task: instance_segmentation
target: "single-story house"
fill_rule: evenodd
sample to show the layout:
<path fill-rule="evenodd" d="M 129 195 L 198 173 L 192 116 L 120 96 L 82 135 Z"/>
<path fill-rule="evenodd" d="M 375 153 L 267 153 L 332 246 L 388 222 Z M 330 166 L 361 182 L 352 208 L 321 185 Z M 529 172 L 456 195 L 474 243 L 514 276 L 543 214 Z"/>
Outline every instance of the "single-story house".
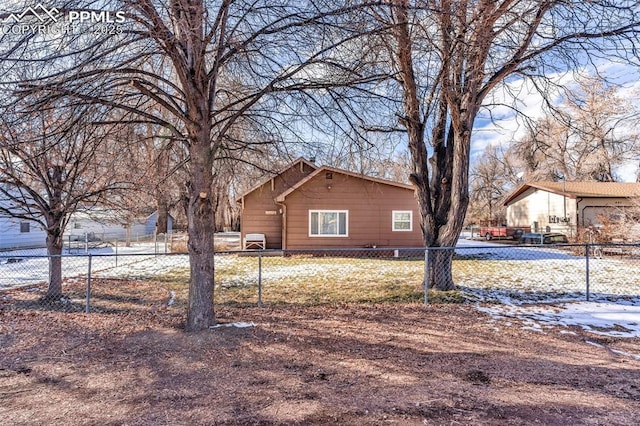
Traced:
<path fill-rule="evenodd" d="M 86 238 L 93 241 L 125 240 L 129 232 L 129 239 L 135 240 L 141 238 L 148 238 L 154 235 L 156 226 L 157 216 L 157 211 L 143 219 L 135 219 L 127 225 L 123 219 L 121 214 L 113 210 L 107 209 L 93 208 L 86 210 L 80 210 L 72 214 L 69 223 L 65 232 L 65 241 L 72 240 L 83 240 Z M 172 233 L 173 219 L 169 214 L 168 219 L 168 232 Z"/>
<path fill-rule="evenodd" d="M 22 194 L 7 184 L 3 183 L 0 186 L 0 208 L 3 212 L 0 216 L 0 250 L 5 250 L 31 248 L 40 248 L 46 246 L 46 231 L 36 222 L 11 216 L 11 212 L 19 216 L 23 211 L 16 207 L 13 197 L 19 198 Z"/>
<path fill-rule="evenodd" d="M 129 231 L 129 237 L 133 239 L 151 236 L 155 233 L 157 217 L 157 211 L 143 219 L 135 219 L 127 226 L 122 213 L 111 209 L 92 207 L 81 209 L 72 213 L 64 234 L 64 242 L 90 239 L 91 241 L 102 240 L 124 239 Z M 46 232 L 36 221 L 15 218 L 9 214 L 13 213 L 17 214 L 21 212 L 15 205 L 11 197 L 13 192 L 18 193 L 7 186 L 3 186 L 4 195 L 0 200 L 0 205 L 7 213 L 0 215 L 0 250 L 10 250 L 24 248 L 41 248 L 46 247 Z M 170 233 L 173 225 L 173 218 L 168 216 L 168 229 Z"/>
<path fill-rule="evenodd" d="M 523 184 L 507 197 L 504 204 L 507 208 L 507 224 L 526 224 L 531 226 L 532 231 L 542 231 L 561 232 L 571 236 L 576 235 L 577 229 L 600 225 L 598 217 L 603 216 L 614 217 L 620 214 L 623 210 L 638 207 L 637 201 L 640 197 L 640 183 L 600 182 L 554 182 L 544 181 Z"/>
<path fill-rule="evenodd" d="M 423 247 L 417 201 L 411 185 L 381 179 L 327 166 L 319 167 L 304 159 L 300 158 L 274 176 L 262 182 L 236 199 L 241 205 L 241 235 L 243 242 L 247 236 L 264 235 L 267 249 L 301 249 L 347 247 Z"/>
<path fill-rule="evenodd" d="M 46 246 L 46 233 L 38 224 L 32 221 L 27 221 L 4 216 L 0 216 L 0 250 L 16 249 L 21 248 L 39 248 Z"/>
<path fill-rule="evenodd" d="M 108 210 L 98 211 L 94 209 L 91 213 L 84 211 L 73 213 L 64 234 L 65 243 L 69 241 L 98 241 L 125 240 L 129 231 L 129 238 L 134 241 L 139 238 L 148 238 L 154 235 L 157 218 L 157 212 L 153 213 L 144 219 L 136 220 L 131 224 L 129 229 L 123 224 L 118 222 Z M 46 247 L 46 233 L 36 222 L 21 220 L 5 216 L 0 216 L 0 250 L 10 250 L 24 248 L 41 248 Z M 172 232 L 173 219 L 169 214 L 168 219 L 168 231 Z"/>

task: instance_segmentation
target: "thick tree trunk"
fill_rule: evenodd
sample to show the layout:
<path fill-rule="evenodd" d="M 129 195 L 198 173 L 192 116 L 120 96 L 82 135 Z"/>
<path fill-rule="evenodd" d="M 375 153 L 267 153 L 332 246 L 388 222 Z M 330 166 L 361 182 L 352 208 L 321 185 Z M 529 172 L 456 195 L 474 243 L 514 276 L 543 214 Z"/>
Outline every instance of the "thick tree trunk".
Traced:
<path fill-rule="evenodd" d="M 431 246 L 440 247 L 455 247 L 463 227 L 469 200 L 468 191 L 468 170 L 470 141 L 469 132 L 464 131 L 459 132 L 451 131 L 447 141 L 446 158 L 443 163 L 451 164 L 441 176 L 436 176 L 436 182 L 441 184 L 440 197 L 435 199 L 436 218 L 431 222 L 434 224 L 433 233 L 436 237 Z M 428 286 L 442 291 L 447 291 L 455 289 L 455 285 L 452 273 L 453 249 L 440 249 L 431 251 L 428 266 L 430 272 Z M 435 158 L 434 163 L 439 161 Z M 438 154 L 437 150 L 434 156 Z"/>
<path fill-rule="evenodd" d="M 197 141 L 192 141 L 190 153 L 191 159 L 190 165 L 191 171 L 189 186 L 189 199 L 187 209 L 188 231 L 189 239 L 188 248 L 190 263 L 189 296 L 186 331 L 197 331 L 205 329 L 214 324 L 215 319 L 213 306 L 214 290 L 214 246 L 213 242 L 214 228 L 214 212 L 212 204 L 212 161 L 210 151 L 208 128 L 201 131 Z"/>
<path fill-rule="evenodd" d="M 59 301 L 63 294 L 62 289 L 62 260 L 61 256 L 63 247 L 63 226 L 65 215 L 60 213 L 66 210 L 63 207 L 62 197 L 64 185 L 63 174 L 63 166 L 59 164 L 51 166 L 51 172 L 50 179 L 52 184 L 49 202 L 49 210 L 46 215 L 47 233 L 46 239 L 47 251 L 49 262 L 49 284 L 44 300 L 50 302 Z"/>
<path fill-rule="evenodd" d="M 231 228 L 231 218 L 232 212 L 230 204 L 231 202 L 228 192 L 229 183 L 225 181 L 225 184 L 217 187 L 216 189 L 217 193 L 216 202 L 216 232 L 223 232 Z"/>
<path fill-rule="evenodd" d="M 409 148 L 412 160 L 412 172 L 410 178 L 416 189 L 416 196 L 420 210 L 421 226 L 424 242 L 427 247 L 446 247 L 455 245 L 461 226 L 457 235 L 451 226 L 456 226 L 462 221 L 454 220 L 450 223 L 450 218 L 456 215 L 458 204 L 453 202 L 452 185 L 453 140 L 451 130 L 447 135 L 447 105 L 443 96 L 437 112 L 438 116 L 433 133 L 433 154 L 430 160 L 432 167 L 430 174 L 427 147 L 426 149 L 424 117 L 421 112 L 417 81 L 413 66 L 412 53 L 412 45 L 407 14 L 408 6 L 407 2 L 399 2 L 395 8 L 397 22 L 394 32 L 398 45 L 397 59 L 403 90 L 403 103 L 405 116 L 401 122 L 407 130 Z M 454 285 L 451 270 L 452 253 L 442 250 L 432 250 L 430 254 L 428 268 L 429 272 L 428 287 L 444 291 L 454 289 Z M 463 217 L 466 207 L 462 212 Z"/>
<path fill-rule="evenodd" d="M 454 249 L 437 249 L 429 251 L 428 257 L 428 272 L 427 287 L 437 289 L 441 291 L 447 291 L 455 289 L 455 284 L 453 280 L 452 267 L 452 262 L 454 253 Z"/>
<path fill-rule="evenodd" d="M 214 227 L 213 164 L 215 152 L 211 138 L 212 128 L 211 113 L 214 106 L 212 96 L 216 93 L 215 86 L 208 74 L 207 48 L 204 36 L 207 30 L 203 28 L 206 17 L 205 5 L 201 2 L 171 2 L 170 11 L 175 22 L 175 36 L 179 43 L 170 47 L 172 60 L 183 92 L 186 105 L 183 119 L 188 135 L 189 163 L 189 180 L 187 184 L 187 202 L 186 209 L 189 239 L 188 246 L 190 266 L 189 294 L 186 331 L 198 331 L 203 330 L 214 324 L 214 247 L 213 243 Z"/>

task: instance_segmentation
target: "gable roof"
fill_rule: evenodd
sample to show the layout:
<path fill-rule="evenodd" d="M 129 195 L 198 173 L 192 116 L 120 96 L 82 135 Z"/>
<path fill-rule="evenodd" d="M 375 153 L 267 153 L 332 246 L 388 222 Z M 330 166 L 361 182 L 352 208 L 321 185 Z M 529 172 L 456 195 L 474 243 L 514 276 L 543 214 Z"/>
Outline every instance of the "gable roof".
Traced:
<path fill-rule="evenodd" d="M 236 197 L 236 202 L 240 202 L 241 199 L 262 186 L 267 183 L 272 179 L 301 163 L 305 164 L 315 170 L 319 167 L 307 160 L 302 157 L 299 157 L 291 163 L 281 169 L 271 176 L 263 179 L 257 184 L 252 187 L 240 195 Z"/>
<path fill-rule="evenodd" d="M 382 179 L 351 172 L 346 170 L 326 166 L 322 166 L 302 179 L 290 188 L 277 196 L 276 201 L 280 203 L 284 201 L 287 196 L 321 173 L 326 172 L 333 172 L 382 184 L 398 187 L 405 189 L 412 190 L 416 189 L 411 185 Z"/>
<path fill-rule="evenodd" d="M 531 182 L 522 185 L 509 195 L 503 205 L 508 205 L 515 199 L 529 189 L 533 188 L 573 198 L 627 198 L 640 196 L 640 183 L 604 182 L 562 182 L 543 181 L 539 182 Z"/>

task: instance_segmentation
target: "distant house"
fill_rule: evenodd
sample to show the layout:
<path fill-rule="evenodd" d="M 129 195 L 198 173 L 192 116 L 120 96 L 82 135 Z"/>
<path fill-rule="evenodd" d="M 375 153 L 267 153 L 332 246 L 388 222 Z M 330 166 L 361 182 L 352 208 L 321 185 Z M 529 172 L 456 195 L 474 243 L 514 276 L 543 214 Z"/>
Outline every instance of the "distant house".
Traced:
<path fill-rule="evenodd" d="M 417 203 L 412 186 L 367 176 L 327 166 L 319 167 L 303 159 L 299 159 L 273 177 L 261 183 L 238 198 L 241 208 L 241 228 L 242 238 L 252 234 L 264 234 L 267 248 L 280 249 L 298 249 L 344 247 L 419 247 L 423 245 Z"/>
<path fill-rule="evenodd" d="M 127 236 L 127 226 L 123 223 L 119 222 L 112 212 L 108 211 L 94 211 L 90 213 L 83 211 L 73 213 L 64 235 L 65 243 L 69 241 L 102 241 L 125 240 Z M 24 248 L 39 248 L 46 247 L 46 233 L 37 223 L 4 216 L 0 216 L 0 250 L 6 250 Z M 129 239 L 134 240 L 141 238 L 147 238 L 154 235 L 157 218 L 157 211 L 143 219 L 134 221 L 130 226 Z M 172 232 L 173 218 L 168 216 L 168 232 Z"/>
<path fill-rule="evenodd" d="M 65 240 L 83 240 L 86 238 L 92 241 L 126 240 L 128 231 L 132 240 L 153 236 L 156 228 L 157 212 L 155 212 L 143 219 L 139 219 L 127 224 L 121 215 L 116 211 L 105 209 L 81 210 L 72 214 L 69 223 L 65 232 Z M 169 214 L 168 219 L 168 231 L 171 232 L 173 224 L 173 219 Z"/>
<path fill-rule="evenodd" d="M 0 250 L 23 248 L 38 248 L 46 246 L 46 233 L 39 225 L 31 221 L 26 221 L 9 217 L 0 216 Z"/>
<path fill-rule="evenodd" d="M 94 207 L 78 210 L 72 214 L 65 230 L 64 241 L 89 239 L 92 241 L 122 239 L 127 238 L 127 231 L 132 239 L 151 236 L 155 233 L 157 217 L 157 211 L 143 219 L 135 220 L 127 225 L 127 220 L 123 219 L 123 214 L 115 210 Z M 0 205 L 10 212 L 6 215 L 0 215 L 0 250 L 7 250 L 23 248 L 41 248 L 46 247 L 46 232 L 38 223 L 32 220 L 18 219 L 8 215 L 12 213 L 16 214 L 21 212 L 12 201 L 10 196 L 13 192 L 6 185 L 2 188 L 10 194 L 0 199 Z M 173 226 L 173 219 L 169 214 L 168 219 L 168 229 L 170 233 Z"/>
<path fill-rule="evenodd" d="M 22 194 L 7 184 L 3 183 L 0 186 L 2 197 L 0 197 L 0 207 L 4 211 L 8 211 L 9 213 L 0 214 L 0 250 L 23 248 L 40 248 L 46 246 L 46 232 L 40 225 L 33 221 L 20 219 L 10 216 L 10 213 L 19 214 L 24 213 L 21 209 L 16 207 L 13 197 L 20 197 Z"/>
<path fill-rule="evenodd" d="M 596 182 L 532 182 L 521 186 L 508 196 L 504 204 L 507 208 L 507 224 L 531 225 L 532 230 L 543 231 L 562 232 L 572 236 L 581 228 L 598 225 L 600 216 L 614 216 L 624 210 L 637 206 L 636 198 L 640 197 L 640 183 Z"/>

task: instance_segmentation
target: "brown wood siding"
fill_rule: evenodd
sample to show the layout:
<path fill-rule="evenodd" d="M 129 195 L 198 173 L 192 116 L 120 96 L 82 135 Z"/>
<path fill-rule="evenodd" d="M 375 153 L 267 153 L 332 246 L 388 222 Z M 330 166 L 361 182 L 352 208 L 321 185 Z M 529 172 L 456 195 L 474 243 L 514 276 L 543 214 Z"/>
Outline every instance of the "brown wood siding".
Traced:
<path fill-rule="evenodd" d="M 299 249 L 329 247 L 363 247 L 367 246 L 388 247 L 419 247 L 423 245 L 419 222 L 417 201 L 412 190 L 374 182 L 333 172 L 332 179 L 327 179 L 326 173 L 321 173 L 287 196 L 285 202 L 287 209 L 287 234 L 286 249 Z M 309 210 L 348 210 L 348 237 L 309 237 Z M 412 231 L 392 231 L 392 214 L 394 210 L 412 210 Z"/>
<path fill-rule="evenodd" d="M 274 200 L 276 196 L 288 189 L 315 170 L 304 163 L 298 162 L 277 176 L 273 178 L 273 191 L 271 180 L 267 182 L 244 197 L 244 208 L 241 213 L 241 235 L 243 239 L 246 234 L 253 233 L 265 234 L 267 244 L 267 248 L 276 249 L 282 248 L 282 206 L 276 204 Z M 265 212 L 275 212 L 275 214 L 268 214 Z"/>

